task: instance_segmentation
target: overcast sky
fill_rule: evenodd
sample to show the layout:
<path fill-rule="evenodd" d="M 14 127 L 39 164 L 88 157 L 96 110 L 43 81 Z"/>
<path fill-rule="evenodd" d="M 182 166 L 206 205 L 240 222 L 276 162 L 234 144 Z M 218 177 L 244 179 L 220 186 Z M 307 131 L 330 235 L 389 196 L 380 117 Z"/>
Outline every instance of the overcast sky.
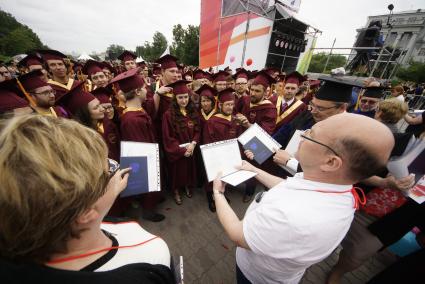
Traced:
<path fill-rule="evenodd" d="M 190 24 L 199 26 L 200 16 L 200 0 L 95 0 L 0 0 L 0 8 L 10 13 L 20 22 L 28 26 L 51 48 L 70 53 L 93 52 L 102 52 L 111 44 L 119 44 L 128 49 L 134 50 L 137 45 L 141 45 L 146 41 L 151 41 L 156 30 L 164 34 L 171 44 L 172 38 L 172 26 L 179 23 L 184 26 Z M 393 3 L 395 7 L 394 12 L 409 10 L 425 9 L 425 3 L 421 0 L 396 0 L 392 1 L 380 0 L 301 0 L 299 16 L 302 20 L 321 30 L 323 34 L 319 37 L 317 47 L 330 47 L 336 37 L 336 47 L 350 47 L 355 41 L 356 29 L 364 26 L 368 15 L 386 14 L 388 4 Z"/>

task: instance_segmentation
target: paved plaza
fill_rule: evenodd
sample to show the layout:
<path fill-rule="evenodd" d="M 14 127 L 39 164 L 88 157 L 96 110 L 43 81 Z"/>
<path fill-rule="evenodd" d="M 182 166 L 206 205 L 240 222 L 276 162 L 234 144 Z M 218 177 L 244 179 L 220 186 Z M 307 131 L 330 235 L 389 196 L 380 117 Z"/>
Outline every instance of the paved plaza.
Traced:
<path fill-rule="evenodd" d="M 197 189 L 194 193 L 192 198 L 183 197 L 183 202 L 181 206 L 176 205 L 169 194 L 166 199 L 159 207 L 159 212 L 165 215 L 166 219 L 159 223 L 153 223 L 142 220 L 141 224 L 146 230 L 163 238 L 169 246 L 171 252 L 174 257 L 183 256 L 184 260 L 184 271 L 185 283 L 200 283 L 205 284 L 236 283 L 235 274 L 235 245 L 228 239 L 219 222 L 215 213 L 211 213 L 208 208 L 204 191 Z M 367 263 L 352 273 L 347 274 L 341 284 L 356 284 L 365 283 L 373 276 L 395 260 L 395 256 L 385 251 L 372 259 Z M 326 275 L 336 262 L 340 247 L 333 254 L 323 261 L 309 268 L 301 281 L 302 284 L 311 283 L 318 284 L 325 283 Z M 242 203 L 242 191 L 234 190 L 227 193 L 231 201 L 231 206 L 241 219 L 249 203 Z"/>

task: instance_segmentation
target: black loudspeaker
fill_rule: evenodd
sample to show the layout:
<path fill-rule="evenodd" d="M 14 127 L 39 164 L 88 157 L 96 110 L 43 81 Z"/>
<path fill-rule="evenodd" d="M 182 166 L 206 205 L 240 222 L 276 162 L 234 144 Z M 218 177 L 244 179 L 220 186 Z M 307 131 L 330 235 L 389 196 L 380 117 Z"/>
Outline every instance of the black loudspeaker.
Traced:
<path fill-rule="evenodd" d="M 278 15 L 273 25 L 273 29 L 270 40 L 268 54 L 266 62 L 266 67 L 275 67 L 286 72 L 290 72 L 295 70 L 300 54 L 305 51 L 307 41 L 305 38 L 305 32 L 307 28 L 307 25 L 293 18 L 284 19 L 283 17 Z"/>

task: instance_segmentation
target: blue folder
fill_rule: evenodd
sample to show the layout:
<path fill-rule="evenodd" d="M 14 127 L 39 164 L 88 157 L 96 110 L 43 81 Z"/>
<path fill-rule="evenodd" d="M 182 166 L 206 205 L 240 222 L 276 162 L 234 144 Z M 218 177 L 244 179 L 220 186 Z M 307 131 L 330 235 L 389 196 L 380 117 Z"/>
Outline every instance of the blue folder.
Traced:
<path fill-rule="evenodd" d="M 120 162 L 120 168 L 123 169 L 130 167 L 131 171 L 129 177 L 127 186 L 124 190 L 120 195 L 120 197 L 124 197 L 137 195 L 149 192 L 148 173 L 147 161 L 147 157 L 121 157 Z"/>

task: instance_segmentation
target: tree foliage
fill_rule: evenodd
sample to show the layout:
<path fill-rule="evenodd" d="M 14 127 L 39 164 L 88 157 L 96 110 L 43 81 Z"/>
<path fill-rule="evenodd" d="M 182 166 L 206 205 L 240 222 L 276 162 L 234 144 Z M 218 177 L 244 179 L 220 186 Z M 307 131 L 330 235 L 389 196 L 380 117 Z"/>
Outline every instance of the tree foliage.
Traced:
<path fill-rule="evenodd" d="M 41 41 L 37 35 L 28 27 L 19 23 L 13 16 L 5 12 L 0 10 L 0 55 L 7 56 L 13 56 L 18 54 L 27 53 L 32 50 L 36 49 L 40 49 L 47 48 Z"/>
<path fill-rule="evenodd" d="M 143 46 L 137 46 L 136 48 L 136 52 L 137 56 L 140 56 L 145 60 L 149 62 L 153 62 L 160 57 L 165 50 L 166 50 L 168 43 L 165 37 L 162 33 L 158 32 L 155 32 L 152 42 L 145 41 L 145 42 Z"/>
<path fill-rule="evenodd" d="M 415 62 L 413 61 L 409 63 L 409 65 L 399 69 L 397 72 L 396 76 L 400 79 L 406 81 L 410 81 L 418 83 L 425 83 L 425 63 L 421 62 Z"/>
<path fill-rule="evenodd" d="M 187 25 L 189 26 L 185 29 L 179 24 L 173 26 L 173 42 L 171 48 L 171 54 L 179 58 L 182 63 L 188 65 L 199 66 L 199 26 Z"/>
<path fill-rule="evenodd" d="M 123 46 L 114 44 L 112 44 L 107 48 L 106 53 L 106 59 L 111 60 L 116 60 L 117 58 L 125 49 Z"/>
<path fill-rule="evenodd" d="M 326 67 L 326 70 L 323 72 L 329 54 L 324 52 L 319 52 L 321 53 L 314 54 L 312 57 L 309 67 L 308 72 L 315 73 L 330 73 L 331 69 L 342 67 L 346 64 L 347 60 L 345 56 L 337 54 L 332 54 Z"/>

